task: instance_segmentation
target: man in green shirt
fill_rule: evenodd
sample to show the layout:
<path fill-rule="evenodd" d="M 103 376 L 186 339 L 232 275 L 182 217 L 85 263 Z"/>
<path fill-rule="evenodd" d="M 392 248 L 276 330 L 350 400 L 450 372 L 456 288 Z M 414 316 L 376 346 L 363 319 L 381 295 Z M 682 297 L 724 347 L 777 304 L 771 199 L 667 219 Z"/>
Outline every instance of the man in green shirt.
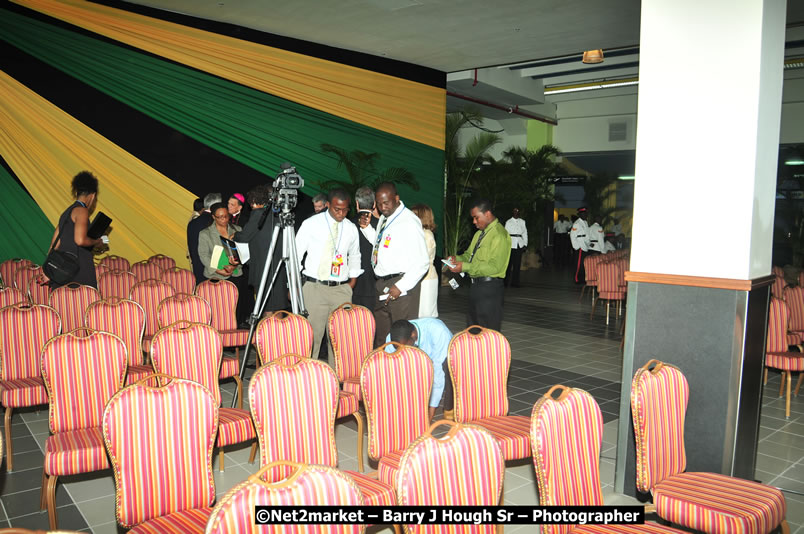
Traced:
<path fill-rule="evenodd" d="M 450 263 L 455 265 L 449 269 L 454 273 L 464 272 L 471 278 L 470 297 L 470 307 L 467 319 L 469 324 L 481 326 L 499 331 L 501 327 L 503 307 L 503 283 L 511 252 L 511 237 L 493 213 L 491 203 L 484 199 L 473 203 L 470 214 L 477 229 L 468 249 L 464 254 L 449 258 Z"/>

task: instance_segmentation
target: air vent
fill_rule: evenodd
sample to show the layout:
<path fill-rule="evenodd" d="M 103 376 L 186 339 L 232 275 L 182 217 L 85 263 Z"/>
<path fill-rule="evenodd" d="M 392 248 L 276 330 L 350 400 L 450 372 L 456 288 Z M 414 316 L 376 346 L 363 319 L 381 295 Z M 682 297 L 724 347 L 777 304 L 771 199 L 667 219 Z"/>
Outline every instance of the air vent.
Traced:
<path fill-rule="evenodd" d="M 626 141 L 627 137 L 627 122 L 613 122 L 609 124 L 609 142 Z"/>

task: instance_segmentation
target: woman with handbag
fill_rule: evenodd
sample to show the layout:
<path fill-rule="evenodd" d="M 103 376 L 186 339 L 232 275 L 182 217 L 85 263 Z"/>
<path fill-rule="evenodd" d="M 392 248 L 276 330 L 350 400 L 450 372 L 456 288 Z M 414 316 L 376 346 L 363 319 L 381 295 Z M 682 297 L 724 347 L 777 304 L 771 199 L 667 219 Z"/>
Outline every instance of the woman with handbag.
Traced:
<path fill-rule="evenodd" d="M 75 200 L 60 217 L 52 239 L 49 253 L 43 265 L 43 271 L 53 288 L 73 282 L 88 285 L 97 288 L 97 283 L 92 248 L 106 242 L 105 235 L 97 239 L 90 238 L 87 234 L 90 225 L 89 216 L 95 207 L 98 189 L 98 179 L 88 171 L 82 171 L 73 178 L 71 186 Z"/>

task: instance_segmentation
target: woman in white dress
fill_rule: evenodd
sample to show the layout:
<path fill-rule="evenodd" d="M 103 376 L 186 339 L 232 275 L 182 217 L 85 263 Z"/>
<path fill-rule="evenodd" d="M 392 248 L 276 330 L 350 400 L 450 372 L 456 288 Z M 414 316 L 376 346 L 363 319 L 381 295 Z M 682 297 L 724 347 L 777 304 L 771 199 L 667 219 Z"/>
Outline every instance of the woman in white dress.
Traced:
<path fill-rule="evenodd" d="M 411 207 L 411 210 L 418 216 L 422 223 L 430 261 L 430 268 L 421 283 L 421 288 L 419 308 L 419 317 L 438 317 L 437 301 L 438 295 L 438 278 L 437 273 L 433 264 L 435 258 L 436 246 L 434 235 L 435 226 L 433 213 L 430 207 L 424 204 L 418 204 Z"/>

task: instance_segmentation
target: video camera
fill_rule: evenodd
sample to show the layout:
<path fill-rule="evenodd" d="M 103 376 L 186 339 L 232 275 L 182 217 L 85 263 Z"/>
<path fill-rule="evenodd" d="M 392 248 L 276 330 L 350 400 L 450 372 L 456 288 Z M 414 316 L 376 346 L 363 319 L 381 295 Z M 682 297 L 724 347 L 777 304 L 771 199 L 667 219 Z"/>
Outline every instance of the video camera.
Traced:
<path fill-rule="evenodd" d="M 297 172 L 296 168 L 289 163 L 285 162 L 280 165 L 280 171 L 277 175 L 273 184 L 273 205 L 279 210 L 283 212 L 287 212 L 295 208 L 298 198 L 298 190 L 304 186 L 304 180 Z"/>

